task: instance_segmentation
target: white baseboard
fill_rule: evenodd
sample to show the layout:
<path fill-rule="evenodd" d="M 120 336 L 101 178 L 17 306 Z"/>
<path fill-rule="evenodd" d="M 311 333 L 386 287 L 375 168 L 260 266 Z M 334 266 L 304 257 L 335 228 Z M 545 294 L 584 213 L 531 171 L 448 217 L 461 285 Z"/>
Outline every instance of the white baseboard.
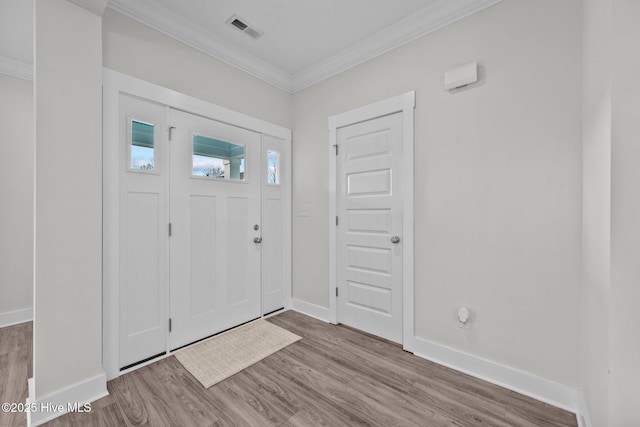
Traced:
<path fill-rule="evenodd" d="M 298 312 L 325 322 L 330 323 L 329 309 L 318 305 L 292 298 L 291 303 L 291 309 Z"/>
<path fill-rule="evenodd" d="M 414 355 L 480 379 L 530 397 L 576 414 L 579 427 L 592 427 L 586 402 L 582 392 L 560 383 L 549 380 L 515 368 L 504 365 L 436 343 L 415 336 L 412 341 Z M 291 309 L 330 324 L 330 309 L 296 299 L 291 300 Z"/>
<path fill-rule="evenodd" d="M 578 423 L 578 427 L 592 427 L 592 423 L 590 417 L 585 395 L 583 392 L 578 392 L 577 407 L 578 408 L 576 414 Z"/>
<path fill-rule="evenodd" d="M 562 384 L 536 376 L 530 373 L 510 367 L 423 339 L 415 337 L 414 342 L 415 355 L 483 380 L 497 385 L 571 412 L 576 413 L 579 419 L 579 391 Z"/>
<path fill-rule="evenodd" d="M 36 400 L 34 397 L 34 378 L 28 379 L 29 396 L 26 402 L 33 411 L 27 412 L 27 425 L 30 427 L 38 426 L 73 410 L 69 405 L 79 404 L 79 411 L 87 410 L 84 404 L 89 403 L 106 396 L 109 394 L 106 387 L 106 375 L 103 373 L 45 396 Z"/>
<path fill-rule="evenodd" d="M 0 313 L 0 327 L 10 326 L 26 322 L 33 321 L 33 310 L 34 309 L 30 308 L 3 313 Z"/>

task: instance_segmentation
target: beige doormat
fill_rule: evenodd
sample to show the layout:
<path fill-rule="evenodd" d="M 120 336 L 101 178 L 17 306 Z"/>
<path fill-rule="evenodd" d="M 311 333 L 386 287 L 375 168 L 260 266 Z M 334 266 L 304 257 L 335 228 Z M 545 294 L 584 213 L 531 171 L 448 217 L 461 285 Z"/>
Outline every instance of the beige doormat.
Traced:
<path fill-rule="evenodd" d="M 262 319 L 255 321 L 223 333 L 177 351 L 174 355 L 193 376 L 207 388 L 233 375 L 295 342 L 303 338 Z"/>

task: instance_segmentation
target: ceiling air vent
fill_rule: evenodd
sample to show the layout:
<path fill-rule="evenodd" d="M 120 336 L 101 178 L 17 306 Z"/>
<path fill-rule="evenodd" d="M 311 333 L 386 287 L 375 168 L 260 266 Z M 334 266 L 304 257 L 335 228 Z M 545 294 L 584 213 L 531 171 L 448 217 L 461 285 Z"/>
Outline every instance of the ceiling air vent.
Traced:
<path fill-rule="evenodd" d="M 232 26 L 239 30 L 250 37 L 254 39 L 260 38 L 264 33 L 253 26 L 243 19 L 234 14 L 234 15 L 229 18 L 226 22 L 227 24 Z"/>
<path fill-rule="evenodd" d="M 242 31 L 249 27 L 248 26 L 238 19 L 234 19 L 231 23 L 231 24 Z"/>

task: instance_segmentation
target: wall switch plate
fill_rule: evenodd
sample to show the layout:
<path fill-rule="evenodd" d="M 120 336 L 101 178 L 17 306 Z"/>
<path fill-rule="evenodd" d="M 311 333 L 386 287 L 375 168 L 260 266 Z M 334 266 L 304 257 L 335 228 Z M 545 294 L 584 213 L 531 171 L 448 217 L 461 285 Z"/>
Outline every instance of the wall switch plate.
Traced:
<path fill-rule="evenodd" d="M 311 215 L 311 209 L 309 204 L 303 204 L 298 206 L 298 216 L 303 217 L 310 217 Z"/>

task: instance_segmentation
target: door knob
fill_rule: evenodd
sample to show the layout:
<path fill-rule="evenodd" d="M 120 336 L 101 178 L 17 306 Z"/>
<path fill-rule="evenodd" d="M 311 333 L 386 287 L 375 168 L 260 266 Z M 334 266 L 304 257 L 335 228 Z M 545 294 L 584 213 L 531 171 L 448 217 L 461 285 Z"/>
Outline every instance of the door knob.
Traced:
<path fill-rule="evenodd" d="M 259 244 L 262 242 L 262 238 L 260 237 L 256 237 L 253 239 L 254 243 Z"/>
<path fill-rule="evenodd" d="M 391 243 L 396 244 L 400 242 L 400 237 L 398 236 L 394 236 L 392 237 L 391 238 Z"/>

